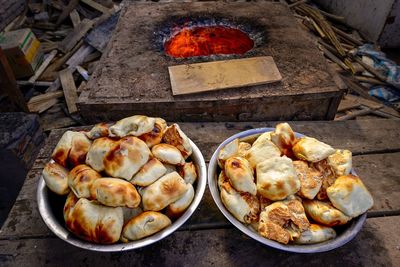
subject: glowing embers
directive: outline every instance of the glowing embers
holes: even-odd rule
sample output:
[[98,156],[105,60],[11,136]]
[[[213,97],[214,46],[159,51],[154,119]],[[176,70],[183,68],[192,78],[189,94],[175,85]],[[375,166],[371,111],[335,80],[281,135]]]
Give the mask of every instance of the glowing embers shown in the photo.
[[245,33],[238,29],[221,26],[207,26],[203,27],[184,28],[164,43],[165,52],[172,57],[180,58],[184,58],[200,56],[205,56],[223,54],[243,54],[253,48],[254,44],[253,40]]

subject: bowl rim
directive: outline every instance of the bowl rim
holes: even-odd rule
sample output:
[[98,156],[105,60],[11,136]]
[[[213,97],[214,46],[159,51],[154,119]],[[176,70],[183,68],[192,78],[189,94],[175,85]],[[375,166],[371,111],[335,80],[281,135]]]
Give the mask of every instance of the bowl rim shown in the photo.
[[[353,239],[361,229],[367,217],[367,212],[357,217],[352,219],[350,223],[347,224],[348,228],[335,238],[324,242],[314,244],[302,245],[290,244],[286,245],[263,237],[235,218],[225,207],[221,200],[217,183],[218,154],[223,147],[235,139],[247,137],[253,135],[260,135],[266,132],[274,131],[276,128],[267,127],[262,128],[256,128],[240,132],[231,136],[223,141],[214,152],[210,160],[208,168],[208,185],[213,199],[219,209],[228,220],[237,228],[245,234],[255,240],[263,244],[280,250],[298,253],[316,253],[329,251],[344,245]],[[296,137],[301,137],[306,135],[295,132]],[[352,168],[352,174],[356,175],[355,171]]]
[[89,242],[79,238],[67,230],[65,226],[60,224],[51,210],[50,205],[47,200],[49,191],[41,174],[37,189],[37,200],[39,212],[43,220],[47,226],[56,236],[70,244],[77,247],[93,251],[104,252],[112,252],[132,250],[147,246],[161,240],[176,231],[180,227],[193,215],[201,201],[205,191],[207,180],[206,164],[202,153],[193,141],[188,139],[193,151],[191,156],[194,163],[196,164],[198,173],[197,184],[194,198],[192,202],[185,212],[175,221],[171,225],[160,231],[152,235],[142,239],[125,243],[120,242],[113,244],[98,244]]

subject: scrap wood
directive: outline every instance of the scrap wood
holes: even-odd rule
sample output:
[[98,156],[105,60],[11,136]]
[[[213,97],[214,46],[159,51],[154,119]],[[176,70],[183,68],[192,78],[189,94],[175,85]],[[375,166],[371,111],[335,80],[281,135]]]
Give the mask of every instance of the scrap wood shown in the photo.
[[60,14],[56,23],[57,27],[58,26],[68,17],[71,12],[71,11],[75,9],[79,2],[79,0],[70,0],[67,6],[62,9],[62,13]]
[[28,103],[28,107],[31,113],[32,112],[36,112],[41,113],[48,109],[57,103],[58,103],[58,98],[62,97],[64,95],[63,91],[57,91],[53,92],[47,93],[32,97],[29,101]]
[[59,77],[61,85],[63,89],[65,98],[69,113],[72,114],[78,111],[76,104],[78,97],[74,79],[72,75],[72,71],[67,68],[59,72]]
[[28,107],[30,112],[39,113],[39,114],[45,111],[50,108],[54,105],[58,103],[58,99],[53,98],[46,101],[41,102],[37,104],[32,105],[28,104]]
[[358,116],[366,115],[372,113],[373,109],[366,107],[362,107],[361,110],[355,111],[349,114],[335,118],[335,120],[341,121],[345,120],[349,120],[354,118]]
[[361,46],[363,43],[360,41],[356,39],[350,35],[337,28],[333,26],[332,27],[333,31],[345,39],[353,43],[357,46]]
[[37,69],[35,73],[31,78],[30,76],[29,82],[31,82],[32,83],[36,81],[48,66],[52,60],[53,60],[57,53],[57,50],[52,50],[50,53],[42,63],[38,69]]
[[76,9],[75,9],[71,11],[69,15],[74,28],[76,28],[79,24],[81,21],[80,17]]
[[31,104],[31,105],[46,101],[50,99],[58,98],[63,96],[64,95],[63,91],[59,90],[52,92],[50,92],[38,95],[33,97],[28,101],[28,105]]
[[105,13],[112,12],[112,8],[111,10],[100,4],[92,0],[82,0],[80,1],[88,5],[98,11],[102,13]]
[[83,44],[66,62],[66,64],[70,67],[75,67],[79,65],[83,62],[85,58],[95,51],[95,50],[91,45]]
[[363,86],[356,81],[348,77],[341,75],[340,76],[347,85],[350,90],[355,92],[356,93],[369,100],[376,102],[378,102],[379,101],[375,98],[369,95],[369,89]]
[[337,57],[331,52],[323,46],[319,45],[319,49],[324,53],[324,55],[334,62],[336,63],[345,70],[348,71],[349,69],[350,68],[346,65]]
[[79,24],[71,33],[67,35],[63,41],[59,44],[59,48],[62,52],[66,53],[72,49],[84,36],[92,27],[94,23],[94,21],[87,19],[83,19]]

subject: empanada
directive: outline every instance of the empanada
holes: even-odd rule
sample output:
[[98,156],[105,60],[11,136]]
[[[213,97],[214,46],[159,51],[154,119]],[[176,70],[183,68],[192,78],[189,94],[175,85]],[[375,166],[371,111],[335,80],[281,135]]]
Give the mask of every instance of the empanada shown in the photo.
[[285,244],[294,239],[299,237],[301,233],[308,229],[310,225],[309,221],[305,215],[303,207],[300,201],[296,200],[288,200],[286,201],[277,201],[266,207],[260,214],[259,226],[258,231],[261,235],[269,239]]
[[190,144],[189,140],[185,133],[181,130],[178,124],[174,124],[168,127],[167,127],[165,131],[163,136],[163,140],[164,142],[173,146],[177,148],[182,154],[185,159],[189,157],[192,153],[192,148]]
[[107,174],[113,177],[121,178],[127,180],[131,180],[136,173],[147,163],[151,154],[150,150],[144,142],[138,138],[133,136],[127,136],[115,142],[115,143],[108,152],[105,156],[103,161],[104,165],[104,169]]
[[166,210],[166,215],[171,218],[176,218],[183,214],[188,207],[189,207],[193,200],[195,194],[193,186],[191,184],[187,184],[189,185],[188,189],[181,198],[174,202],[169,205]]
[[309,137],[301,137],[298,141],[292,148],[294,154],[298,159],[305,160],[311,162],[317,162],[325,159],[332,154],[335,153],[335,149],[334,149],[329,145],[317,140],[317,139]]
[[237,157],[232,157],[226,160],[224,170],[226,175],[229,179],[230,182],[235,189],[240,192],[247,192],[253,195],[256,195],[257,189],[254,179],[253,171],[249,163],[245,158]]
[[166,207],[170,204],[176,201],[183,196],[188,189],[191,184],[186,184],[183,178],[176,172],[172,172],[172,173],[165,175],[150,185],[146,187],[142,190],[142,202],[144,210],[150,210],[157,211],[161,210]]
[[330,200],[334,206],[348,216],[352,217],[356,217],[362,214],[372,207],[374,203],[372,197],[370,193],[361,180],[357,176],[351,175],[345,175],[337,178],[333,185],[327,188],[327,193]]
[[154,158],[150,160],[134,175],[134,176],[130,182],[135,185],[143,186],[147,186],[151,184],[166,173],[167,169],[166,168],[158,159]]
[[333,227],[333,226],[346,224],[351,218],[340,211],[333,206],[329,202],[325,202],[317,200],[304,200],[303,205],[307,215],[312,218],[316,222],[328,226]]
[[93,140],[102,137],[108,137],[109,135],[109,124],[105,123],[98,123],[100,124],[96,124],[90,131],[86,133],[86,135],[88,138]]
[[86,160],[86,164],[90,166],[95,170],[99,172],[104,171],[104,159],[106,155],[116,143],[116,141],[110,138],[106,137],[102,137],[93,141],[93,142],[87,154]]
[[311,224],[308,230],[305,231],[301,233],[300,237],[296,238],[294,241],[295,244],[311,244],[320,243],[328,240],[333,239],[336,237],[336,233],[334,229],[330,227],[320,225],[316,224]]
[[247,151],[246,158],[249,162],[252,168],[254,169],[258,163],[262,162],[265,160],[275,157],[279,157],[281,154],[281,152],[277,146],[270,141],[270,133],[268,132],[269,133],[264,133],[258,137],[249,150]]
[[118,121],[113,125],[109,128],[111,136],[124,137],[129,135],[134,136],[140,136],[153,130],[156,119],[154,118],[141,115],[137,115],[125,118]]
[[91,187],[91,195],[92,199],[95,199],[102,204],[106,206],[117,207],[121,206],[122,207],[135,208],[139,206],[141,198],[134,185],[129,182],[128,181],[116,178],[102,178],[94,181]]
[[218,157],[218,163],[221,168],[223,168],[226,160],[237,155],[239,150],[239,139],[234,139],[234,140],[225,145],[219,152]]
[[164,144],[159,144],[152,147],[152,152],[154,156],[155,157],[161,161],[161,162],[174,165],[182,165],[186,162],[182,155],[180,151],[175,147],[171,145],[162,143]]
[[279,148],[283,155],[289,156],[293,156],[292,148],[295,143],[296,143],[297,139],[295,136],[295,134],[292,129],[288,123],[279,123],[276,127],[274,132],[271,133],[271,141]]
[[69,194],[70,190],[68,186],[68,170],[59,164],[53,161],[46,164],[42,172],[43,178],[48,188],[53,192],[59,195],[64,195]]
[[91,198],[91,194],[90,190],[92,185],[94,181],[102,177],[101,176],[98,172],[97,172],[88,166],[83,164],[81,164],[72,169],[68,175],[68,184],[70,188],[75,194],[78,198]]
[[163,135],[163,133],[166,127],[166,123],[163,119],[157,118],[155,122],[154,127],[151,131],[140,136],[139,135],[139,139],[143,140],[149,148],[153,147],[153,146],[158,144],[161,143]]
[[66,221],[66,225],[69,230],[76,235],[81,238],[91,242],[103,244],[109,244],[117,242],[120,237],[123,225],[123,213],[121,207],[107,207],[97,203],[94,201],[90,201],[84,198],[80,198],[70,211]]
[[79,198],[77,198],[73,192],[70,192],[67,197],[64,205],[63,212],[64,221],[67,221],[67,219],[70,214],[71,209],[74,207],[77,202],[78,202]]
[[307,162],[299,160],[293,161],[293,163],[297,176],[299,179],[301,184],[300,189],[297,193],[299,196],[309,199],[314,199],[318,193],[321,187],[322,183],[323,176],[321,172],[320,172],[314,168],[309,166]]
[[160,231],[165,228],[171,224],[171,220],[165,215],[159,212],[151,211],[146,211],[131,219],[123,228],[121,237],[121,241],[126,242],[130,240],[138,240],[151,235]]
[[58,143],[53,151],[52,155],[52,159],[64,167],[72,166],[73,167],[80,164],[85,163],[87,153],[91,145],[91,141],[87,138],[85,134],[81,132],[66,131],[60,139]]
[[186,183],[194,184],[194,183],[197,179],[197,173],[195,164],[192,162],[184,162],[186,163],[182,166],[178,166],[178,170],[177,170],[180,176],[184,179]]
[[326,159],[315,163],[311,163],[310,166],[318,171],[322,174],[322,184],[320,189],[316,197],[319,200],[328,200],[328,195],[327,197],[326,189],[333,184],[336,179],[336,177],[332,167],[328,164]]
[[347,175],[350,174],[352,167],[352,153],[348,150],[338,150],[340,149],[336,150],[334,154],[330,155],[327,159],[328,164],[331,166],[337,176]]
[[256,168],[257,186],[257,192],[264,197],[273,200],[280,200],[284,199],[288,196],[296,193],[300,188],[300,181],[296,174],[296,172],[293,165],[292,160],[284,156],[282,157],[274,157],[264,161],[258,164]]
[[260,210],[260,205],[257,196],[252,195],[248,193],[240,193],[233,188],[229,182],[226,176],[220,174],[219,183],[221,200],[224,205],[227,209],[235,218],[244,223],[249,224],[255,221],[257,221]]
[[240,142],[239,145],[238,149],[237,156],[241,157],[246,158],[248,152],[251,148],[252,147],[250,143],[244,142]]

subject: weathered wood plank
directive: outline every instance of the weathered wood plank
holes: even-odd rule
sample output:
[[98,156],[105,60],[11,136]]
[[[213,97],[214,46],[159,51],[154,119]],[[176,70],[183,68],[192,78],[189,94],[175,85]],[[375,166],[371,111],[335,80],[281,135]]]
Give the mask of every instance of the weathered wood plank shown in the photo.
[[398,266],[400,260],[399,247],[400,233],[397,228],[399,217],[380,218],[368,219],[360,233],[350,242],[341,248],[328,252],[316,254],[298,254],[279,251],[266,246],[246,236],[236,229],[223,229],[203,231],[185,231],[177,232],[154,244],[144,248],[121,253],[101,253],[89,251],[74,247],[57,238],[21,239],[0,241],[0,261],[7,266],[30,266],[61,265],[72,266],[78,263],[96,266],[94,265],[165,266],[259,266],[295,266],[299,265],[314,266],[335,266],[339,263],[343,266]]
[[28,80],[31,83],[33,83],[38,79],[48,66],[57,54],[57,50],[52,50],[48,55],[46,58],[40,66],[36,71],[34,75]]
[[218,61],[190,64],[172,66],[168,67],[172,90],[173,95],[179,95],[197,93],[201,92],[240,87],[265,84],[280,81],[282,77],[272,57],[269,56],[265,57],[258,57]]
[[63,41],[59,44],[59,48],[62,52],[66,53],[72,49],[84,36],[92,27],[94,22],[92,20],[84,19],[74,28],[74,29],[71,33],[66,36]]
[[78,97],[76,89],[75,82],[73,78],[71,70],[67,68],[62,71],[59,72],[59,77],[63,90],[65,98],[69,113],[71,114],[77,112],[76,102]]
[[73,9],[69,15],[74,28],[76,28],[79,24],[81,21],[80,17],[76,9],[74,9],[74,11]]

